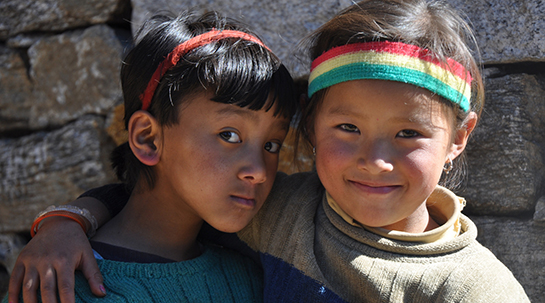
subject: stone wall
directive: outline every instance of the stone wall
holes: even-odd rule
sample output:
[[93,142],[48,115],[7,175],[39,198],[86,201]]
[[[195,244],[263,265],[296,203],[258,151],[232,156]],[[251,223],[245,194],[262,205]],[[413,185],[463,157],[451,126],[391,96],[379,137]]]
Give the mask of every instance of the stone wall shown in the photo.
[[[351,4],[350,0],[297,1],[285,0],[264,1],[256,0],[221,1],[217,0],[26,0],[2,0],[0,7],[0,299],[5,292],[8,273],[20,249],[28,239],[28,229],[35,214],[48,205],[68,202],[85,190],[114,180],[107,158],[112,148],[124,138],[119,129],[121,94],[118,76],[123,51],[131,42],[131,34],[151,12],[168,9],[174,12],[193,6],[197,11],[215,9],[250,24],[273,50],[282,58],[295,77],[304,80],[308,73],[305,58],[294,49],[298,41],[331,17],[334,13]],[[545,302],[545,137],[545,2],[525,0],[517,1],[493,0],[450,0],[451,4],[464,13],[471,22],[476,32],[486,79],[487,98],[483,117],[467,149],[468,179],[459,194],[467,198],[468,204],[464,212],[472,217],[479,227],[479,240],[510,268],[525,288],[533,302]],[[285,160],[281,166],[288,171]]]

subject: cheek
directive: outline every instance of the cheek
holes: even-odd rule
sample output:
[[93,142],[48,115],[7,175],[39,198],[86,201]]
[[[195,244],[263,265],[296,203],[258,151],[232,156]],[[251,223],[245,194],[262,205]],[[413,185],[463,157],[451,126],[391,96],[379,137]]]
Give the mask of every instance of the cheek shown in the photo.
[[441,175],[442,169],[442,162],[438,159],[442,156],[437,153],[429,152],[422,152],[420,153],[412,153],[408,155],[404,158],[406,171],[410,179],[415,180],[419,180],[425,187],[429,187],[434,188],[439,181]]
[[333,136],[327,139],[329,140],[324,140],[319,143],[316,158],[316,168],[318,173],[325,179],[334,178],[338,172],[347,169],[350,165],[355,167],[355,163],[352,161],[354,157],[354,151],[351,145],[341,140],[336,140]]

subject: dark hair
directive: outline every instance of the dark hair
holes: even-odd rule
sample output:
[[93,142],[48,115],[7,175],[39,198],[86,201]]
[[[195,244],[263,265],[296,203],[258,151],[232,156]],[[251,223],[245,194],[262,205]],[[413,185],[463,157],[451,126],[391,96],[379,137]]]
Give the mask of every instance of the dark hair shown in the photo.
[[[171,126],[184,121],[178,121],[178,107],[197,93],[214,92],[213,102],[232,104],[253,110],[270,109],[275,108],[274,116],[280,115],[290,119],[296,112],[298,105],[296,101],[293,81],[288,71],[274,54],[257,43],[235,38],[229,38],[216,41],[194,49],[182,57],[176,65],[167,71],[161,79],[153,97],[148,112],[154,116],[162,126]],[[146,22],[139,31],[136,44],[124,59],[121,71],[121,79],[125,110],[125,124],[126,128],[131,115],[142,108],[142,103],[139,97],[145,90],[152,75],[159,65],[176,46],[196,36],[214,29],[221,30],[236,30],[255,35],[239,22],[221,16],[215,12],[210,12],[198,17],[187,11],[176,17],[171,17],[164,15],[156,15]],[[145,177],[149,188],[153,188],[155,178],[153,168],[140,163],[126,143],[117,148],[112,155],[112,164],[119,179],[125,182],[131,191],[141,176]],[[270,94],[274,95],[271,103],[267,101]]]
[[[474,48],[474,52],[478,53],[477,47],[473,33],[469,25],[447,4],[441,1],[425,0],[370,0],[359,2],[342,11],[309,36],[303,45],[310,45],[310,59],[313,60],[331,48],[348,44],[375,41],[394,41],[418,46],[430,50],[434,57],[446,63],[447,58],[451,58],[457,61],[469,71],[473,79],[472,84],[471,111],[476,112],[479,117],[484,104],[484,88],[479,66],[473,56],[470,46]],[[298,140],[307,142],[301,145],[309,149],[309,134],[317,111],[327,91],[327,87],[315,93],[309,101],[303,111],[297,134]],[[455,160],[462,163],[453,165],[457,171],[452,171],[449,175],[449,180],[441,180],[441,184],[451,187],[458,184],[463,173],[463,169],[458,169],[465,165],[463,157],[459,157]],[[461,128],[468,114],[448,100],[440,98],[443,104],[451,108],[456,117],[456,128]]]

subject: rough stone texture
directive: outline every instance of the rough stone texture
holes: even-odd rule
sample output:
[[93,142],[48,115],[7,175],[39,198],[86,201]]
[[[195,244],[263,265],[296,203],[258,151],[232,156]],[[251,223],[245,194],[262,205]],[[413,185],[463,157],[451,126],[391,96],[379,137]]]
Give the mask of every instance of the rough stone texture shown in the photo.
[[541,222],[545,223],[545,196],[542,196],[538,201],[536,205],[534,214],[533,219],[533,220],[537,222]]
[[28,239],[18,234],[12,233],[6,234],[0,234],[0,267],[5,268],[8,273],[11,273],[17,257],[19,253],[22,249],[28,240]]
[[[4,295],[7,285],[5,263],[1,259],[8,255],[4,239],[13,236],[12,232],[26,232],[35,214],[50,204],[58,204],[71,200],[84,190],[113,180],[107,157],[115,142],[120,144],[126,137],[121,121],[123,107],[116,107],[121,99],[118,77],[122,50],[128,38],[110,28],[119,24],[120,16],[129,14],[128,0],[0,0],[0,298]],[[482,120],[468,146],[469,180],[465,191],[458,193],[469,199],[466,213],[510,216],[512,218],[473,217],[480,229],[480,241],[494,252],[513,272],[523,285],[534,302],[543,302],[544,269],[545,195],[545,85],[545,64],[537,65],[533,62],[545,60],[545,1],[488,1],[446,0],[464,12],[473,24],[484,64],[495,64],[494,68],[487,67],[487,102]],[[192,7],[199,13],[212,9],[246,22],[286,64],[295,78],[305,79],[308,74],[308,63],[305,59],[304,47],[295,47],[298,42],[340,10],[352,4],[351,0],[298,1],[286,0],[263,1],[255,0],[221,1],[217,0],[132,0],[132,27],[134,32],[152,12],[168,10],[176,12]],[[291,164],[294,144],[290,135],[281,154],[280,169],[288,173],[297,170]],[[304,169],[312,167],[312,157],[307,153],[301,157]],[[524,66],[519,62],[532,62]]]
[[8,37],[20,33],[38,31],[56,31],[114,21],[120,17],[129,4],[128,0],[87,0],[83,1],[75,0],[2,0],[0,3],[0,40],[4,40]]
[[66,203],[72,200],[85,190],[114,180],[113,174],[109,168],[108,157],[113,145],[103,130],[104,119],[88,116],[53,132],[41,132],[17,139],[5,139],[0,141],[0,232],[15,232],[28,230],[36,213],[49,205]]
[[295,77],[303,76],[308,74],[308,66],[304,58],[306,54],[296,51],[296,46],[299,41],[332,17],[339,10],[352,4],[351,0],[301,1],[284,0],[268,1],[255,0],[235,1],[203,0],[188,0],[179,2],[164,0],[131,0],[133,5],[132,28],[134,33],[147,18],[155,12],[167,10],[176,13],[193,7],[196,13],[202,13],[212,8],[225,15],[242,21],[249,25],[282,60]]
[[479,231],[478,241],[482,244],[490,249],[512,272],[525,289],[532,302],[544,302],[545,294],[545,265],[545,238],[543,235],[545,228],[545,224],[540,224],[532,221],[510,218],[473,217],[471,218],[477,224]]
[[515,1],[493,0],[484,1],[464,0],[448,0],[450,4],[467,15],[476,33],[477,41],[481,51],[482,61],[487,64],[500,63],[509,63],[531,61],[545,61],[545,2],[532,0],[519,0]]
[[121,101],[121,92],[119,78],[123,46],[113,30],[105,25],[97,25],[82,31],[75,31],[44,39],[32,45],[28,51],[31,69],[30,74],[34,83],[35,101],[30,112],[30,128],[40,128],[50,125],[60,125],[87,113],[95,113],[104,114],[110,111],[114,104]]
[[28,76],[26,67],[20,53],[12,49],[0,46],[0,133],[9,130],[25,129],[29,127],[30,111],[32,105],[33,99],[31,94],[32,90],[32,84]]
[[485,108],[481,121],[478,125],[466,149],[468,157],[468,170],[469,180],[467,186],[460,194],[468,199],[467,211],[474,214],[503,215],[532,212],[539,197],[544,194],[545,166],[543,160],[543,149],[545,145],[545,139],[541,130],[545,129],[545,88],[543,76],[520,74],[507,75],[496,77],[493,73],[486,84],[487,94]]
[[[103,114],[109,113],[114,104],[121,102],[121,91],[119,77],[123,48],[128,38],[123,36],[123,31],[118,36],[115,31],[106,25],[97,25],[84,30],[79,30],[37,40],[26,52],[9,48],[0,48],[0,128],[0,133],[21,129],[39,129],[52,126],[61,125],[82,115],[90,113]],[[23,59],[28,52],[30,71],[29,73]]]
[[[211,8],[224,14],[244,21],[256,31],[284,62],[296,78],[308,74],[305,54],[299,49],[294,54],[295,46],[299,41],[332,17],[338,11],[352,4],[351,0],[329,0],[310,2],[285,0],[267,1],[254,0],[232,1],[206,0],[189,0],[177,2],[165,0],[131,0],[133,6],[132,25],[134,33],[150,14],[160,11],[169,10],[176,13],[187,8],[193,8],[199,13]],[[507,3],[501,0],[483,1],[457,0],[448,0],[451,5],[467,15],[474,28],[481,53],[482,62],[488,64],[533,61],[545,61],[545,31],[545,2],[529,0],[511,2]]]
[[19,234],[10,233],[6,234],[0,234],[0,301],[2,300],[8,289],[9,277],[19,253],[27,242],[29,240]]

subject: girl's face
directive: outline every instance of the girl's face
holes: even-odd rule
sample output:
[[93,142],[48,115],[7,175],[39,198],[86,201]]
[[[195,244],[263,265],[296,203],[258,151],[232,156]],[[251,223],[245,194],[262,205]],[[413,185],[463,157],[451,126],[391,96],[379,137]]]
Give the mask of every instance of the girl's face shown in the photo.
[[289,120],[281,117],[273,117],[274,107],[267,112],[263,110],[255,111],[233,105],[218,103],[210,100],[211,96],[202,94],[180,107],[179,124],[163,129],[163,143],[160,162],[157,166],[157,186],[153,189],[164,196],[166,201],[175,201],[176,205],[172,208],[196,220],[203,220],[219,230],[227,232],[236,232],[244,227],[262,206],[272,187],[277,169],[279,151],[289,127]]
[[403,83],[381,80],[354,80],[331,86],[322,103],[318,108],[311,137],[316,149],[316,169],[325,188],[341,208],[355,220],[367,226],[398,230],[410,231],[428,221],[429,217],[425,204],[426,200],[438,183],[444,165],[448,158],[453,159],[463,151],[469,132],[454,130],[454,118],[452,112],[427,90]]

